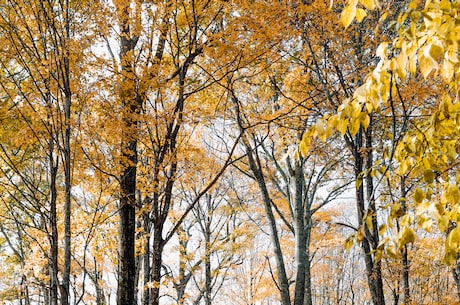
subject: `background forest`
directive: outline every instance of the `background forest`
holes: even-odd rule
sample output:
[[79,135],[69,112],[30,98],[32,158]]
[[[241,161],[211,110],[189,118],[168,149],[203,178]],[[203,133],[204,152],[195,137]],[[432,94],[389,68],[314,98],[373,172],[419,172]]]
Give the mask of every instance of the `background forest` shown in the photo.
[[460,304],[460,179],[458,158],[460,151],[459,52],[460,30],[460,0],[415,1],[339,0],[332,1],[194,0],[0,0],[0,304],[94,305],[225,304],[245,305],[400,304]]

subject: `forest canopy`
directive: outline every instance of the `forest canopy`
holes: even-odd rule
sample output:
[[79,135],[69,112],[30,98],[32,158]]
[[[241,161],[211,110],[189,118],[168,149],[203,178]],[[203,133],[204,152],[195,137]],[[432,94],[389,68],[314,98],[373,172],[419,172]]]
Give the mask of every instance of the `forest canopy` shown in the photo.
[[84,305],[249,304],[313,305],[320,304],[460,304],[460,163],[460,54],[460,0],[414,1],[340,0],[335,1],[193,0],[146,1],[142,0],[0,0],[0,304]]

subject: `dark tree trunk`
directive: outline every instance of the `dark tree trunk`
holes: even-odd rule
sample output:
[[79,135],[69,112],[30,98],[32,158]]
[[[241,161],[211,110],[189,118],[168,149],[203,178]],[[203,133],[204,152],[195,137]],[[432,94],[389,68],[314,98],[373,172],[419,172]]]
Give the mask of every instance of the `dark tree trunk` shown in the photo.
[[142,293],[142,305],[149,305],[150,301],[150,289],[146,286],[150,279],[151,272],[150,261],[151,250],[150,249],[151,243],[150,245],[150,240],[151,222],[148,213],[143,214],[144,219],[143,228],[146,235],[146,239],[144,249],[144,253],[142,257],[143,267],[143,285],[144,285]]
[[[403,291],[403,303],[406,304],[411,304],[410,285],[409,281],[410,263],[408,256],[408,249],[406,244],[402,249],[402,269]],[[405,199],[407,195],[407,191],[405,183],[405,179],[404,176],[401,180],[401,197]],[[406,202],[404,199],[402,202],[402,207],[405,214],[407,210]]]
[[[134,305],[135,293],[135,253],[134,249],[135,243],[135,209],[129,195],[125,195],[120,198],[120,206],[119,215],[120,219],[119,240],[120,247],[119,248],[118,284],[117,301],[117,305]],[[127,192],[133,184],[128,184],[121,187],[122,191]]]
[[55,162],[54,150],[55,148],[54,137],[51,136],[49,143],[49,151],[50,179],[50,227],[51,233],[49,237],[50,241],[49,273],[50,275],[50,305],[58,305],[58,242],[57,213],[57,189],[56,183],[58,167],[56,160]]
[[122,17],[120,21],[120,56],[122,80],[120,84],[120,97],[123,107],[123,120],[121,146],[121,162],[122,170],[119,178],[120,184],[119,216],[120,220],[119,235],[118,281],[117,302],[118,305],[135,305],[135,295],[136,291],[135,282],[136,269],[135,258],[135,231],[136,223],[135,219],[136,191],[137,153],[137,135],[138,115],[140,111],[140,103],[136,95],[133,65],[133,56],[134,50],[137,40],[131,37],[129,22],[129,1],[119,8]]
[[152,253],[152,261],[151,280],[153,283],[153,288],[151,288],[150,305],[159,305],[160,295],[161,271],[164,242],[162,236],[163,226],[154,226],[154,231],[153,229],[154,235]]
[[211,233],[212,235],[211,228],[211,218],[209,210],[211,209],[210,203],[211,199],[207,195],[207,209],[205,225],[205,289],[204,293],[205,301],[205,305],[211,305],[211,297],[212,289],[211,284],[212,280],[211,267]]
[[459,303],[460,303],[460,261],[459,257],[460,255],[457,255],[457,259],[455,264],[452,270],[452,274],[455,282],[456,284],[457,291],[457,295]]
[[[364,172],[364,161],[366,156],[366,169],[372,168],[372,148],[371,135],[366,133],[366,146],[363,145],[363,135],[364,131],[360,130],[356,136],[352,148],[355,165],[357,212],[359,227],[364,236],[361,242],[366,269],[367,280],[372,299],[373,305],[385,305],[383,290],[383,286],[381,270],[381,263],[376,261],[373,254],[374,247],[378,241],[378,228],[376,216],[375,203],[373,199],[373,190],[372,177],[369,175],[363,178]],[[366,214],[372,216],[373,228],[369,228],[364,218]],[[366,200],[364,182],[366,186],[369,203],[366,210]],[[366,148],[363,153],[363,148]]]

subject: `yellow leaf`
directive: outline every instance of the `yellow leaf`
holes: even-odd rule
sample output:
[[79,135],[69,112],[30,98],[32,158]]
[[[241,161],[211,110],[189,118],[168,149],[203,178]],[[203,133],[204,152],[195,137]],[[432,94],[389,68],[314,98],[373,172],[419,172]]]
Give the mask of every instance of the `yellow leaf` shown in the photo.
[[372,230],[373,232],[373,216],[371,213],[370,215],[366,215],[365,219],[367,226],[371,232]]
[[363,180],[362,175],[360,175],[356,180],[356,188],[358,189],[362,186]]
[[396,203],[392,205],[390,214],[392,218],[398,218],[404,215],[404,212],[401,203]]
[[302,140],[300,144],[300,151],[302,156],[305,157],[308,155],[309,148],[308,145],[305,140]]
[[375,8],[375,4],[373,0],[359,0],[360,5],[361,4],[366,8],[370,10],[373,10]]
[[446,251],[445,258],[444,256],[444,261],[448,266],[452,266],[456,259],[457,254],[455,252],[451,251]]
[[444,57],[444,49],[440,42],[439,42],[431,44],[429,50],[429,54],[434,60],[439,61]]
[[345,241],[344,246],[345,250],[350,250],[354,243],[354,240],[355,236],[353,235],[349,236]]
[[379,226],[379,235],[382,236],[383,236],[383,235],[385,232],[387,227],[386,224],[383,224]]
[[370,116],[366,113],[362,112],[360,115],[360,122],[363,128],[366,129],[367,129],[370,123]]
[[420,69],[420,70],[424,78],[426,79],[433,69],[436,69],[438,65],[436,61],[430,56],[421,55],[421,57],[419,53]]
[[388,42],[382,42],[378,47],[376,51],[376,55],[382,59],[384,59],[388,56],[387,55]]
[[446,241],[446,247],[456,251],[458,251],[458,250],[460,243],[460,231],[458,227],[453,228],[451,231],[448,235]]
[[438,226],[440,231],[445,232],[447,229],[448,228],[449,220],[448,216],[444,215],[441,215],[438,219]]
[[296,159],[296,160],[300,159],[300,154],[298,150],[296,150],[294,154],[294,159]]
[[386,248],[386,252],[391,258],[396,259],[397,257],[396,251],[394,247],[392,246],[390,246]]
[[347,28],[353,21],[356,15],[356,5],[347,5],[342,12],[340,20],[344,27]]
[[460,198],[460,193],[458,188],[456,184],[449,184],[446,191],[446,198],[450,204],[457,204]]
[[336,127],[339,132],[340,132],[342,136],[346,133],[348,125],[348,120],[343,119],[339,119],[337,123],[337,127]]
[[424,197],[424,193],[421,189],[417,187],[414,193],[414,199],[416,203],[421,203],[423,201]]
[[401,232],[399,234],[399,244],[398,249],[402,249],[403,246],[414,241],[416,236],[415,235],[414,231],[410,228],[406,226],[405,226]]
[[375,252],[375,261],[378,262],[382,259],[383,253],[383,251],[379,249],[378,248]]
[[363,19],[367,16],[367,14],[363,9],[359,8],[356,11],[356,20],[360,23],[361,23]]
[[429,184],[430,184],[434,181],[435,177],[435,174],[433,170],[429,169],[430,170],[425,170],[423,174],[424,181]]
[[405,214],[407,215],[404,215],[401,219],[400,223],[402,227],[404,227],[409,226],[412,222],[413,219],[412,218],[409,214]]
[[349,130],[352,136],[355,136],[358,132],[360,128],[360,120],[357,118],[352,118],[349,126]]
[[323,120],[320,119],[316,122],[315,127],[315,128],[317,132],[319,135],[324,133],[325,131],[325,125]]
[[458,227],[456,227],[450,231],[447,237],[445,245],[446,254],[444,259],[447,265],[452,265],[456,259],[459,248],[460,240],[460,231]]
[[452,63],[450,61],[444,60],[443,64],[441,66],[441,70],[440,70],[442,78],[448,83],[449,82],[452,80],[454,73],[454,67]]

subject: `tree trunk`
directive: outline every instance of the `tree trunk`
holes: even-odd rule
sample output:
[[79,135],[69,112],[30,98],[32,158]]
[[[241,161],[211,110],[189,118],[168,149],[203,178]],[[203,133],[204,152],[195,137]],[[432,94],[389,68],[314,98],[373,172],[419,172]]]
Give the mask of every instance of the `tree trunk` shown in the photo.
[[117,300],[117,305],[135,305],[135,291],[136,293],[135,280],[136,267],[135,260],[135,231],[136,223],[135,219],[137,156],[137,136],[138,115],[140,111],[140,103],[137,98],[134,80],[133,59],[134,50],[137,40],[131,37],[129,22],[129,1],[119,8],[121,17],[120,24],[120,52],[121,70],[120,97],[123,107],[123,120],[121,146],[121,162],[122,170],[119,178],[120,184],[119,216],[120,220],[119,235],[118,281]]
[[296,160],[294,175],[295,182],[294,213],[295,248],[296,277],[294,296],[294,305],[304,305],[305,300],[306,271],[307,265],[307,257],[306,253],[307,247],[307,233],[305,229],[304,199],[304,189],[303,168],[300,160]]
[[[408,256],[408,249],[406,243],[402,249],[402,267],[403,289],[403,303],[406,304],[411,304],[410,286],[409,282],[409,278],[410,264]],[[407,190],[405,184],[405,180],[404,176],[401,180],[401,197],[405,199],[407,195]],[[402,207],[405,214],[407,210],[406,202],[404,199],[402,202]]]
[[51,233],[49,237],[50,247],[49,267],[50,281],[50,305],[58,305],[58,241],[57,214],[57,189],[56,183],[58,167],[57,163],[54,156],[54,138],[52,135],[49,141],[49,152],[48,159],[49,157],[50,175],[50,227]]
[[[375,242],[374,237],[364,218],[366,212],[364,186],[364,180],[363,176],[364,172],[364,157],[362,153],[363,145],[363,130],[360,130],[356,136],[352,148],[355,163],[356,193],[357,215],[358,217],[359,229],[364,236],[361,242],[366,269],[367,280],[373,304],[376,305],[385,305],[380,262],[375,262],[373,255],[372,247]],[[373,191],[371,177],[366,177],[366,184],[368,190],[367,194],[372,196]],[[367,166],[369,169],[372,165],[372,158],[368,156],[373,152],[372,151],[366,151],[367,160]],[[372,201],[370,202],[367,212],[370,215],[375,212]]]
[[[375,201],[373,179],[372,175],[373,161],[373,141],[372,137],[373,129],[373,120],[371,115],[369,126],[365,132],[366,164],[366,185],[368,205],[367,212],[368,217],[371,217],[372,224],[372,228],[368,227],[366,222],[364,222],[365,226],[365,231],[369,231],[369,237],[372,251],[377,250],[379,242],[379,234],[377,216],[377,211]],[[381,265],[381,260],[375,260],[375,256],[370,256],[373,260],[372,272],[372,276],[371,278],[374,289],[373,300],[375,305],[383,305],[385,304],[383,288],[383,283]]]
[[308,248],[309,242],[307,242],[306,257],[305,256],[306,261],[305,276],[305,290],[304,305],[313,305],[312,293],[311,278],[311,267],[310,254]]
[[455,282],[456,284],[458,301],[460,304],[460,258],[459,260],[460,255],[458,253],[456,262],[452,270],[452,274]]
[[147,211],[143,216],[144,218],[143,229],[144,227],[144,234],[146,234],[146,239],[144,248],[144,252],[142,260],[143,262],[143,284],[144,286],[142,292],[142,305],[149,305],[150,301],[150,290],[147,286],[150,280],[151,271],[150,262],[150,240],[151,222]]
[[277,266],[278,276],[278,284],[280,292],[282,305],[290,305],[290,300],[289,285],[285,268],[284,260],[279,239],[279,237],[276,226],[276,219],[275,219],[271,204],[270,197],[262,172],[260,163],[256,163],[254,156],[257,152],[253,152],[248,142],[245,142],[246,150],[251,170],[252,171],[259,186],[262,195],[262,199],[270,228],[271,237],[273,244]]
[[232,91],[230,91],[235,109],[235,115],[242,137],[242,142],[245,148],[250,169],[257,183],[262,196],[262,202],[264,206],[270,229],[270,234],[273,244],[278,275],[278,288],[280,292],[281,300],[281,305],[290,305],[290,299],[289,284],[285,268],[284,260],[277,230],[275,217],[272,208],[270,197],[264,176],[262,172],[262,167],[258,158],[257,150],[252,148],[248,138],[245,134],[245,130],[242,115],[240,111],[239,101]]
[[125,192],[120,199],[120,204],[121,206],[119,212],[120,221],[119,240],[120,245],[119,250],[118,282],[117,301],[117,305],[134,305],[135,293],[135,254],[134,250],[135,242],[135,211],[134,206],[130,203],[130,199],[126,192],[133,185],[128,183],[122,183],[126,185],[121,187],[122,191]]
[[102,278],[102,272],[101,272],[97,269],[97,265],[96,258],[94,258],[95,269],[94,276],[94,282],[96,293],[96,305],[106,305],[106,301],[104,291],[102,287],[101,286],[100,281]]
[[64,269],[62,277],[62,284],[60,285],[61,297],[61,305],[68,305],[70,301],[69,296],[71,265],[71,149],[70,145],[71,129],[71,91],[70,80],[69,53],[70,51],[67,45],[70,39],[70,34],[69,5],[68,0],[65,0],[65,6],[63,10],[65,13],[65,41],[62,47],[63,51],[63,67],[62,78],[65,102],[64,109],[65,128],[64,137],[64,158],[65,192],[64,217]]
[[211,284],[212,280],[211,267],[211,233],[212,235],[211,228],[211,219],[209,210],[211,209],[210,202],[211,201],[210,196],[207,196],[207,204],[205,226],[205,291],[204,295],[205,299],[205,305],[211,305],[211,295],[212,289]]
[[153,288],[151,288],[150,305],[159,305],[160,293],[161,274],[162,258],[164,246],[162,235],[163,227],[162,225],[158,226],[157,227],[154,223],[153,249],[152,269],[151,280],[153,283]]

